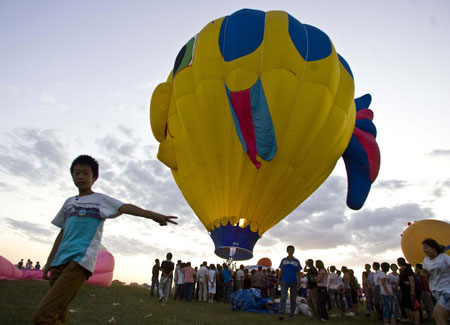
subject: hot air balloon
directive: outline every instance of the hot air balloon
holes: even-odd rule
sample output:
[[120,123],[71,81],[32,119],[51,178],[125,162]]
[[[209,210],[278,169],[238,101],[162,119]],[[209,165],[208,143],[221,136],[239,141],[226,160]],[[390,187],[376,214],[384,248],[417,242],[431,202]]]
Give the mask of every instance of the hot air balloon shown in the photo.
[[272,262],[269,258],[265,257],[266,258],[260,258],[262,259],[258,260],[257,265],[262,266],[269,268],[273,267],[272,266]]
[[355,209],[361,208],[378,173],[380,157],[378,147],[375,141],[376,130],[372,122],[372,112],[368,109],[371,99],[369,94],[354,102],[354,77],[348,64],[336,51],[328,35],[315,27],[301,23],[286,12],[244,9],[212,21],[185,44],[176,57],[173,69],[166,82],[159,84],[153,93],[150,106],[150,121],[153,135],[160,143],[157,158],[171,169],[174,179],[189,204],[210,234],[215,244],[215,252],[219,257],[243,260],[251,258],[254,245],[261,235],[290,213],[315,191],[331,173],[338,159],[344,154],[349,180],[348,205]]
[[414,266],[418,263],[422,263],[425,257],[422,247],[422,242],[424,239],[431,238],[435,240],[440,244],[446,246],[446,253],[450,256],[450,223],[442,221],[430,219],[417,221],[409,225],[404,231],[401,238],[401,248],[406,259],[410,264]]

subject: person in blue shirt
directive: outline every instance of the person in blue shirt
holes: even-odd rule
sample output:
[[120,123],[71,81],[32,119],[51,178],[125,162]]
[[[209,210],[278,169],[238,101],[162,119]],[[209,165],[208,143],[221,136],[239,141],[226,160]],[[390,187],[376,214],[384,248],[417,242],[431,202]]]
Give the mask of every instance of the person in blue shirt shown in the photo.
[[231,276],[231,272],[227,264],[224,263],[223,266],[223,270],[221,271],[223,276],[224,282],[223,295],[222,300],[224,303],[228,303],[232,292],[232,285]]
[[176,224],[174,216],[168,216],[144,209],[134,205],[125,203],[101,193],[94,192],[92,188],[99,175],[99,163],[89,155],[81,155],[73,161],[70,170],[74,184],[78,190],[78,194],[67,199],[52,222],[56,226],[61,229],[54,243],[46,264],[43,269],[43,278],[48,280],[48,272],[50,271],[49,283],[50,287],[38,306],[33,317],[33,324],[65,324],[69,310],[69,304],[76,295],[86,280],[93,274],[102,237],[104,221],[117,217],[121,214],[128,214],[152,220],[160,225],[165,226],[169,223]]
[[279,313],[279,319],[283,320],[286,307],[287,291],[290,290],[290,312],[289,317],[293,317],[295,313],[296,305],[296,298],[299,285],[300,276],[300,272],[302,269],[301,265],[298,259],[293,256],[295,250],[294,246],[290,245],[286,247],[287,249],[288,256],[282,259],[279,267],[280,271],[278,279],[278,283],[281,283],[281,295]]

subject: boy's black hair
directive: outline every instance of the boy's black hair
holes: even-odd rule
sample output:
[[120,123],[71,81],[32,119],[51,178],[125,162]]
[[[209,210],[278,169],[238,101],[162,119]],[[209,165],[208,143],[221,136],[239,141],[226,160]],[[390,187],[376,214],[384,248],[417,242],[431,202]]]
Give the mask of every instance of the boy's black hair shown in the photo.
[[76,165],[86,165],[90,167],[92,171],[93,175],[94,178],[98,178],[99,172],[99,165],[97,161],[95,159],[88,155],[79,155],[72,163],[70,169],[71,175],[73,175],[73,172]]

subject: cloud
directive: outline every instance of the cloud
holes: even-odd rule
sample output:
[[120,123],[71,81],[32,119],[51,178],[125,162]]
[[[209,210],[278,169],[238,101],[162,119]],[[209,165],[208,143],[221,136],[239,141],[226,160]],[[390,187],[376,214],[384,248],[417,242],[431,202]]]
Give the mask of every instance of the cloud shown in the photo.
[[20,92],[19,88],[15,86],[11,85],[0,84],[0,92],[2,92],[15,97],[19,96]]
[[[446,179],[448,180],[437,182],[435,185],[435,187],[433,191],[432,190],[432,195],[434,198],[434,200],[440,198],[444,196],[448,188],[449,190],[450,186],[450,179]],[[433,199],[432,200],[433,202]]]
[[373,186],[375,188],[387,189],[392,190],[397,190],[405,188],[409,186],[411,184],[407,181],[403,180],[386,180],[380,179],[375,182]]
[[[268,247],[273,247],[281,241],[292,244],[299,249],[305,250],[328,249],[333,249],[337,247],[354,246],[360,254],[374,254],[397,248],[400,236],[409,221],[431,218],[435,216],[433,210],[415,203],[406,203],[391,207],[385,207],[373,209],[365,209],[355,212],[347,208],[345,202],[346,183],[344,177],[331,176],[310,198],[296,209],[290,215],[264,234],[264,244]],[[388,181],[383,185],[392,188],[405,186],[402,181]],[[446,186],[450,182],[445,182]]]
[[136,89],[141,91],[145,91],[147,93],[151,94],[154,90],[161,82],[161,80],[152,80],[154,81],[146,82],[142,82],[142,83],[135,86]]
[[63,103],[53,95],[45,92],[41,96],[41,101],[40,110],[48,113],[53,114],[57,112],[63,112],[68,111],[69,107],[65,104]]
[[39,224],[27,221],[17,219],[7,218],[3,218],[2,222],[15,233],[22,237],[26,238],[27,240],[39,242],[47,244],[53,244],[56,234],[55,232],[49,229],[49,227],[44,227]]
[[348,220],[348,209],[345,202],[346,184],[346,178],[338,176],[331,176],[310,197],[288,216],[264,235],[266,240],[277,239],[294,243],[296,247],[303,249],[323,249],[335,247],[338,245],[348,244],[351,240],[350,234],[346,233],[343,226]]
[[138,239],[134,237],[119,235],[116,236],[112,235],[105,235],[102,241],[105,247],[115,255],[132,256],[141,255],[147,255],[151,252],[158,252],[163,253],[167,249],[164,247],[156,247],[143,240]]
[[436,150],[432,150],[428,155],[432,156],[441,157],[449,157],[450,155],[450,150],[446,150],[434,149]]
[[[150,157],[149,153],[157,151],[156,147],[150,145],[142,146],[142,139],[134,134],[130,129],[123,126],[118,126],[121,135],[107,135],[94,141],[101,155],[99,159],[101,171],[99,179],[96,186],[109,195],[145,208],[167,214],[173,214],[181,216],[194,216],[172,177],[170,170],[159,161]],[[188,219],[183,218],[179,220],[182,225]]]
[[[115,160],[119,160],[123,163],[124,159],[133,157],[134,153],[138,146],[138,142],[131,141],[130,137],[132,134],[128,132],[126,138],[128,138],[126,142],[121,137],[113,135],[108,135],[104,137],[94,140],[103,154]],[[124,134],[123,130],[126,130],[124,126],[118,129],[123,132],[120,133]]]
[[4,182],[0,182],[0,191],[5,192],[16,191],[17,189],[18,188],[10,184],[8,184]]
[[7,174],[24,178],[33,183],[47,184],[53,181],[59,176],[62,168],[67,168],[66,149],[62,141],[60,141],[60,134],[55,130],[40,130],[36,128],[17,128],[10,132],[0,134],[2,142],[0,146],[0,161],[3,161],[0,165],[0,171]]

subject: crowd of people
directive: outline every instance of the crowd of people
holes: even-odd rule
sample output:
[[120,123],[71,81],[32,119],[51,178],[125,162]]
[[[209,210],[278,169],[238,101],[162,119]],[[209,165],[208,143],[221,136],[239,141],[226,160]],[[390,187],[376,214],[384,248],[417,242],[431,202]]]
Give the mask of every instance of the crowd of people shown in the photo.
[[172,254],[168,253],[162,264],[157,258],[153,267],[150,295],[157,296],[160,301],[167,302],[170,297],[188,302],[196,299],[201,302],[229,302],[231,294],[237,290],[255,288],[260,290],[262,298],[280,298],[279,319],[283,319],[286,308],[287,292],[290,291],[290,318],[294,316],[297,295],[306,298],[313,317],[328,323],[331,317],[365,315],[372,320],[379,321],[383,320],[384,324],[394,324],[398,322],[418,324],[424,321],[434,321],[438,324],[447,324],[450,308],[450,256],[443,254],[444,248],[431,238],[423,241],[424,252],[427,256],[423,264],[418,264],[413,267],[400,256],[396,264],[374,262],[366,265],[360,283],[352,270],[343,265],[340,269],[333,265],[326,267],[321,260],[307,259],[304,270],[293,255],[295,250],[293,246],[287,246],[288,257],[282,259],[279,268],[273,269],[261,266],[250,270],[242,265],[233,268],[226,264],[209,264],[205,261],[200,266],[192,267],[190,262],[172,262]]
[[40,270],[41,268],[40,262],[38,260],[34,266],[33,265],[33,260],[32,262],[29,258],[27,261],[24,266],[24,261],[22,258],[16,265],[17,268],[21,270]]
[[276,271],[260,267],[251,272],[242,265],[237,270],[233,270],[227,263],[219,264],[209,264],[205,261],[200,266],[193,268],[190,262],[184,262],[178,260],[176,266],[172,259],[172,254],[168,253],[165,260],[160,263],[160,259],[156,259],[152,271],[152,278],[150,290],[150,296],[157,296],[160,301],[167,301],[171,295],[174,299],[178,299],[189,302],[196,298],[199,301],[208,302],[212,303],[216,301],[229,302],[231,294],[236,291],[242,289],[256,288],[260,289],[263,297],[275,297],[275,292],[277,275]]

